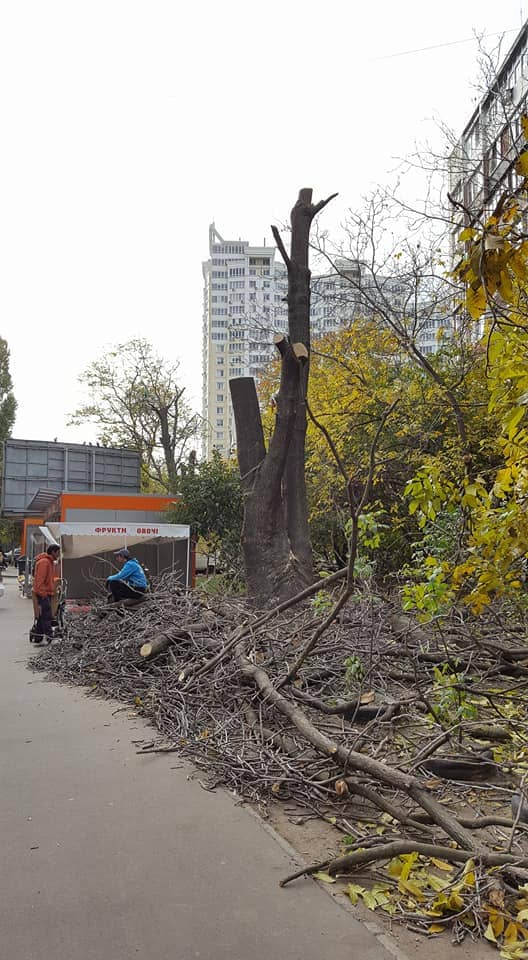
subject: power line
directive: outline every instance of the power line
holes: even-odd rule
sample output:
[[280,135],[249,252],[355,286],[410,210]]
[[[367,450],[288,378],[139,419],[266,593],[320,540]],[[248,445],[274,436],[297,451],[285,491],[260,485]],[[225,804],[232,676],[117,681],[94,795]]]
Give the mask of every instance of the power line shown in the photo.
[[[474,42],[480,38],[473,35],[473,37],[443,43],[407,50],[372,58],[373,62],[401,57],[451,46],[458,45],[470,42]],[[482,34],[481,38],[495,37],[502,36],[514,32],[518,33],[518,28],[512,28],[507,30],[486,34]]]

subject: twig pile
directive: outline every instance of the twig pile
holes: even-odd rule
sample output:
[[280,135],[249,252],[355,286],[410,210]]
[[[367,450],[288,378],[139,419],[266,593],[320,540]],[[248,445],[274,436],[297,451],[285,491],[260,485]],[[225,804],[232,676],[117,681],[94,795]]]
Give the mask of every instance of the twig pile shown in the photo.
[[331,875],[415,851],[430,857],[432,846],[444,861],[504,867],[507,884],[517,886],[528,880],[527,812],[523,797],[528,757],[527,721],[528,653],[524,623],[506,627],[497,617],[468,623],[460,619],[427,632],[394,612],[389,601],[369,595],[356,596],[324,634],[298,672],[291,670],[324,616],[315,603],[303,602],[259,616],[240,600],[218,601],[180,590],[167,578],[137,607],[95,605],[89,613],[71,621],[68,638],[33,657],[30,665],[57,680],[87,686],[94,694],[124,700],[153,721],[161,736],[142,746],[142,752],[174,749],[207,772],[207,786],[223,784],[245,799],[264,803],[274,798],[290,802],[296,811],[323,817],[347,835],[345,856],[324,865]]

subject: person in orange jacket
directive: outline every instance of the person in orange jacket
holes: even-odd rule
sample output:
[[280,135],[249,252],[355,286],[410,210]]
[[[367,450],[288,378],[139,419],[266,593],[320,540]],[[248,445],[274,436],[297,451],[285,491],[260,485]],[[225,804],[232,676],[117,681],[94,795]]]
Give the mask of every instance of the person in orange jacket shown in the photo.
[[60,549],[58,545],[50,545],[45,553],[39,554],[35,561],[33,573],[33,584],[32,589],[34,610],[36,618],[36,630],[33,642],[38,643],[45,639],[50,642],[52,638],[52,607],[51,600],[56,590],[55,577],[55,563],[59,560]]

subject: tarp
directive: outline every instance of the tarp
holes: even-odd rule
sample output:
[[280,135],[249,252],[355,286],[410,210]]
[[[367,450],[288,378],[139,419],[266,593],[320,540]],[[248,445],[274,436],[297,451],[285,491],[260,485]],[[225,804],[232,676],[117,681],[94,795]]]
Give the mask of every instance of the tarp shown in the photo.
[[79,558],[117,550],[121,547],[129,547],[138,543],[160,539],[165,540],[190,540],[190,527],[186,525],[159,523],[100,524],[84,522],[68,522],[54,523],[47,523],[43,530],[48,529],[55,541],[61,544],[63,554],[65,558]]

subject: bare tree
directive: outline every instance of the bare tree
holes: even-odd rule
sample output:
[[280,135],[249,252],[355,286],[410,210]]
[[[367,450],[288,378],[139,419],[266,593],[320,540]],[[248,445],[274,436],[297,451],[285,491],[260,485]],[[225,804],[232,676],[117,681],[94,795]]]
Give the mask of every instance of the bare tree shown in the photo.
[[70,423],[77,424],[92,422],[97,426],[99,441],[106,445],[133,447],[141,452],[144,472],[148,481],[170,493],[177,493],[180,466],[197,434],[198,419],[184,400],[184,388],[178,384],[178,367],[157,355],[149,341],[138,339],[116,346],[90,365],[79,379],[89,388],[90,400],[72,415]]

